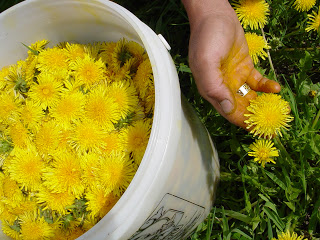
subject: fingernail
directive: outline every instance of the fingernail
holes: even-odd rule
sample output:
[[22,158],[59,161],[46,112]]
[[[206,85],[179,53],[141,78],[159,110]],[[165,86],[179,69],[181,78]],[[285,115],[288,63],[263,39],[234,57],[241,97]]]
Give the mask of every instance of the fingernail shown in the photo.
[[224,112],[224,113],[229,114],[233,109],[233,105],[228,99],[224,99],[224,100],[220,102],[221,107]]

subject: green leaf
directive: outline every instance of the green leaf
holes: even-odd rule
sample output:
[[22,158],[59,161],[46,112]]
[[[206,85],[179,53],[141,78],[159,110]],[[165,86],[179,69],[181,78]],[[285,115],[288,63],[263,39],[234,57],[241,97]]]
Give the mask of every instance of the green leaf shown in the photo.
[[271,211],[271,209],[267,207],[263,207],[263,210],[269,218],[276,226],[280,231],[283,231],[285,227],[285,225],[278,215],[277,212]]
[[265,171],[265,172],[269,178],[275,182],[278,186],[284,190],[286,190],[287,186],[286,188],[285,182],[284,184],[275,174],[270,172],[266,170]]

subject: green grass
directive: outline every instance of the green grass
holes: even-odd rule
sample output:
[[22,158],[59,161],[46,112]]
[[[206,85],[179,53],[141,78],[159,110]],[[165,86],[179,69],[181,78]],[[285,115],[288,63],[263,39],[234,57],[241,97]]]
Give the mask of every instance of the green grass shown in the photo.
[[[282,86],[281,94],[290,104],[294,118],[289,131],[283,133],[283,137],[274,141],[280,152],[275,165],[268,165],[264,168],[255,163],[247,154],[248,147],[253,141],[252,135],[228,122],[223,118],[199,95],[187,61],[189,26],[187,17],[183,7],[179,0],[156,0],[152,1],[138,0],[134,1],[124,0],[116,1],[132,12],[156,32],[162,34],[172,47],[171,54],[175,62],[179,75],[181,90],[196,110],[212,137],[219,153],[221,168],[221,178],[214,207],[208,217],[196,230],[189,240],[229,239],[270,239],[279,233],[288,229],[302,235],[307,239],[320,239],[320,137],[319,133],[320,67],[320,37],[315,32],[305,33],[307,13],[300,13],[292,8],[292,2],[285,0],[267,0],[271,7],[268,23],[264,29],[268,41],[271,46],[270,53],[276,72],[272,71],[268,60],[261,61],[256,67],[267,76],[273,80],[276,76]],[[0,6],[1,11],[20,1],[1,1]],[[317,11],[319,0],[313,10]]]

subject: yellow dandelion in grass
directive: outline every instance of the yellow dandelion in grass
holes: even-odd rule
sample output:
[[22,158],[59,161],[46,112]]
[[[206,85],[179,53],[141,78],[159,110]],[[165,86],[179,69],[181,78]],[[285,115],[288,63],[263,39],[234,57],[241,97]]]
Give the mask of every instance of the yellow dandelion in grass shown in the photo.
[[12,141],[14,147],[25,148],[31,143],[31,136],[27,128],[19,121],[18,121],[11,124],[10,124],[8,128],[10,137]]
[[16,97],[11,94],[2,93],[1,95],[0,93],[0,122],[7,123],[11,122],[14,120],[18,119],[19,113],[19,107],[20,107],[22,103],[21,99],[20,99]]
[[71,193],[67,191],[59,193],[53,192],[48,189],[49,188],[43,187],[41,188],[40,188],[39,192],[36,193],[37,203],[44,207],[43,209],[49,209],[63,215],[67,214],[67,210],[66,207],[71,206],[75,200],[75,196]]
[[302,236],[298,236],[296,232],[295,234],[293,231],[292,235],[289,231],[289,230],[286,232],[282,232],[282,233],[278,235],[278,239],[274,238],[271,239],[274,240],[302,240],[305,238]]
[[122,118],[125,119],[127,115],[131,112],[133,112],[139,100],[137,94],[137,92],[134,86],[130,84],[131,83],[127,81],[123,81],[121,82],[115,82],[111,84],[108,88],[107,93],[108,98],[110,97],[114,99],[117,104],[118,108],[119,111]]
[[85,114],[87,118],[92,120],[98,124],[104,127],[108,131],[114,128],[114,124],[120,120],[121,116],[116,99],[110,96],[107,96],[107,90],[104,86],[99,86],[91,91],[87,97],[87,102],[85,108]]
[[21,239],[20,236],[19,228],[15,227],[11,226],[13,225],[8,224],[8,222],[4,221],[2,221],[2,229],[1,227],[2,232],[8,236],[12,239],[16,240],[20,240]]
[[138,91],[140,96],[143,98],[145,97],[146,91],[153,82],[153,73],[151,64],[149,59],[146,59],[140,64],[137,70],[136,74],[133,79],[134,84]]
[[10,207],[15,207],[21,203],[19,202],[22,202],[24,198],[24,196],[18,185],[16,181],[12,179],[6,174],[0,173],[0,201],[5,204],[12,206]]
[[87,153],[82,155],[80,164],[82,171],[82,180],[88,190],[89,189],[98,185],[97,176],[97,172],[100,167],[100,160],[101,156],[99,154],[93,153]]
[[54,117],[56,122],[64,127],[66,127],[70,126],[70,124],[83,117],[84,113],[85,97],[83,93],[79,91],[80,92],[73,92],[65,91],[61,96],[61,98],[53,108],[52,106],[51,112],[51,116]]
[[35,103],[39,105],[44,109],[48,108],[46,107],[51,107],[56,105],[60,98],[61,92],[63,88],[62,82],[58,81],[52,74],[48,73],[40,73],[37,77],[37,83],[33,84],[30,88],[28,95]]
[[82,195],[85,189],[81,178],[81,174],[80,159],[74,154],[66,152],[62,152],[55,155],[54,160],[49,167],[45,168],[43,172],[44,185],[54,193],[62,193],[67,191],[68,193],[73,194],[78,198]]
[[251,129],[250,132],[254,134],[252,135],[267,138],[271,139],[274,135],[278,135],[282,136],[281,129],[285,129],[285,130],[289,127],[288,122],[292,122],[293,117],[289,115],[290,111],[290,107],[288,102],[281,98],[281,96],[276,94],[270,93],[265,93],[250,101],[250,105],[246,109],[251,113],[243,115],[249,118],[245,122],[247,125],[247,129]]
[[46,158],[48,156],[46,155],[51,155],[56,152],[57,148],[58,148],[59,138],[59,131],[60,129],[56,126],[56,122],[53,120],[49,121],[47,121],[42,123],[42,124],[39,128],[38,133],[37,131],[34,138],[34,142],[37,148],[37,149],[42,156]]
[[245,37],[248,45],[249,50],[249,54],[251,57],[255,65],[256,64],[259,62],[259,57],[264,60],[267,56],[267,54],[264,49],[268,49],[270,48],[264,39],[263,36],[260,36],[255,33],[245,33]]
[[9,69],[11,68],[7,67],[3,67],[0,71],[0,90],[3,90],[7,85],[7,81],[6,79],[10,72]]
[[105,144],[104,148],[100,149],[103,154],[110,154],[113,150],[123,151],[124,149],[123,141],[121,137],[122,136],[121,131],[112,131],[107,133],[106,133],[104,137],[103,138],[103,142],[104,140]]
[[117,197],[111,193],[107,194],[103,188],[96,186],[98,187],[92,188],[91,188],[89,192],[86,193],[86,199],[89,201],[85,204],[87,205],[87,210],[90,211],[90,215],[92,215],[92,217],[97,217],[101,218],[105,216],[111,209],[115,204],[118,201],[119,197]]
[[274,147],[273,148],[273,143],[272,141],[267,139],[268,140],[262,139],[258,139],[252,144],[248,147],[251,149],[251,152],[248,152],[248,155],[254,157],[254,161],[260,163],[264,168],[266,163],[276,163],[273,158],[279,156],[278,150]]
[[38,53],[42,51],[43,51],[49,42],[48,40],[44,39],[42,40],[37,41],[34,43],[32,43],[29,47],[31,50],[28,51],[29,56],[30,55],[35,55],[33,54]]
[[84,58],[85,56],[85,51],[83,45],[79,44],[68,43],[67,41],[65,48],[69,61],[74,61],[78,58]]
[[80,122],[79,122],[74,126],[73,133],[70,137],[70,145],[71,145],[73,149],[80,153],[90,152],[94,152],[99,153],[101,148],[104,148],[105,144],[103,140],[104,135],[106,134],[106,130],[101,127],[91,120],[85,119],[84,121]]
[[312,31],[317,31],[319,34],[320,30],[320,8],[318,12],[318,13],[314,11],[312,11],[312,14],[308,14],[308,27],[306,29],[307,32]]
[[36,67],[41,72],[49,72],[55,76],[64,79],[68,76],[69,69],[68,58],[67,52],[63,49],[58,48],[54,47],[56,48],[49,48],[39,53],[38,58],[38,63]]
[[36,212],[34,213],[29,213],[22,216],[21,215],[20,222],[20,235],[22,239],[27,240],[39,240],[50,239],[54,237],[53,232],[54,234],[54,230],[53,228],[50,224],[45,221],[44,216],[40,216],[40,214]]
[[316,2],[316,0],[295,0],[293,4],[294,8],[298,11],[301,12],[310,10],[315,4]]
[[251,29],[256,29],[263,28],[264,26],[267,22],[267,17],[269,14],[269,7],[268,3],[264,0],[239,0],[239,3],[234,3],[234,8],[239,20],[245,29],[248,25]]
[[102,59],[97,60],[97,61],[86,54],[84,58],[83,59],[79,58],[78,58],[74,61],[70,63],[70,67],[73,71],[73,73],[77,82],[77,85],[84,85],[85,89],[88,89],[93,85],[105,79],[105,68],[106,70],[105,64],[100,60]]
[[134,175],[134,170],[133,165],[126,154],[118,151],[115,151],[101,160],[101,167],[98,172],[100,174],[98,175],[101,184],[104,188],[106,192],[113,192],[117,196],[121,196],[126,189],[129,185]]
[[10,175],[10,177],[23,187],[24,189],[33,191],[38,189],[41,183],[42,176],[42,172],[45,166],[45,163],[39,155],[34,147],[30,146],[27,150],[23,149],[15,148],[13,157],[10,162],[6,167]]
[[44,118],[45,114],[45,113],[40,105],[36,104],[34,101],[26,99],[25,104],[21,106],[21,107],[19,111],[20,115],[20,119],[23,124],[29,129],[34,132],[39,126],[39,122]]
[[125,145],[128,152],[131,152],[134,158],[135,162],[139,165],[142,159],[148,143],[151,129],[151,121],[145,120],[140,120],[138,121],[137,121],[132,125],[123,131],[123,140],[125,141]]

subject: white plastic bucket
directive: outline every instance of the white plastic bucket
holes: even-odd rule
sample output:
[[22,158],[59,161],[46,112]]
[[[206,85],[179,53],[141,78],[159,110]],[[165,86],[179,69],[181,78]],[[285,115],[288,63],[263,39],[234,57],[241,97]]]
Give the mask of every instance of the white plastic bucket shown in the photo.
[[[203,221],[210,212],[215,196],[215,191],[219,176],[219,161],[216,151],[206,130],[193,110],[181,95],[177,73],[171,57],[162,41],[152,30],[131,13],[122,7],[110,1],[102,0],[27,0],[11,8],[0,14],[0,68],[13,63],[26,57],[26,50],[21,42],[28,45],[42,39],[49,39],[51,46],[63,41],[86,43],[97,41],[116,41],[123,37],[138,42],[144,46],[149,56],[153,68],[155,87],[155,107],[153,124],[149,142],[141,164],[134,178],[125,193],[107,215],[91,229],[77,239],[88,239],[93,240],[112,239],[116,240],[125,239],[160,239],[181,240],[190,235],[197,225]],[[10,239],[5,236],[0,231],[0,239]]]

